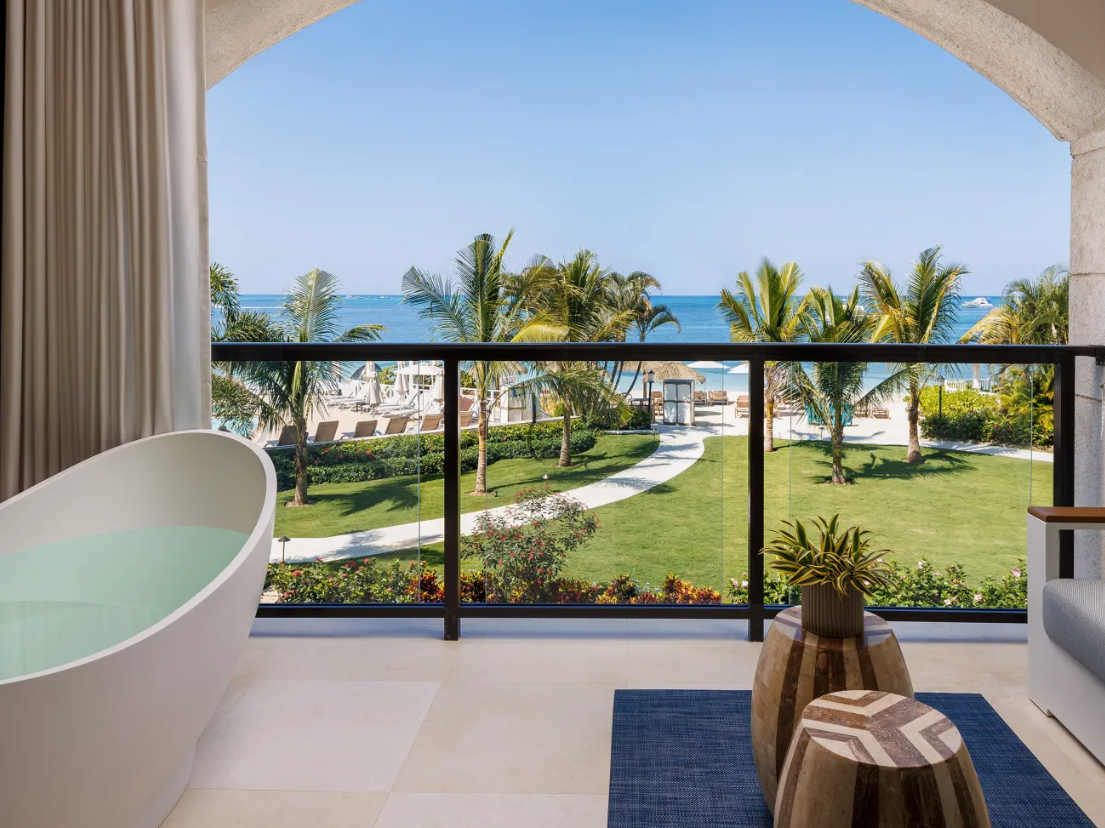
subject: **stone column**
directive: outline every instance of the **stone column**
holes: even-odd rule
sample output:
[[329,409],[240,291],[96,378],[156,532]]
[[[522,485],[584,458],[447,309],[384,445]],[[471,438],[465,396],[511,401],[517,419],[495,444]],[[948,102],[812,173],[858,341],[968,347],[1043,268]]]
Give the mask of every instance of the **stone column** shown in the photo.
[[[1105,345],[1105,129],[1072,141],[1070,297],[1070,343],[1080,345]],[[1105,502],[1105,477],[1103,397],[1105,370],[1089,359],[1081,358],[1077,360],[1076,405],[1076,468],[1075,499],[1078,506],[1102,506]],[[1099,578],[1105,573],[1102,535],[1097,533],[1075,533],[1075,574],[1076,578]]]

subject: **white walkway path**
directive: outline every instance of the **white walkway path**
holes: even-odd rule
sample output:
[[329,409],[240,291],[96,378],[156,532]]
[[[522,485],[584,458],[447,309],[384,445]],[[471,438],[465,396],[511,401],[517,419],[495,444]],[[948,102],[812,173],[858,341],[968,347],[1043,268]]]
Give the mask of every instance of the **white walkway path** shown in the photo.
[[[677,427],[657,426],[661,438],[656,451],[643,461],[619,473],[595,483],[569,490],[567,494],[580,501],[589,509],[607,505],[639,494],[671,479],[692,466],[703,455],[705,439],[718,433],[716,427]],[[444,520],[439,518],[322,538],[296,538],[288,543],[286,560],[290,562],[310,561],[319,558],[326,561],[367,556],[441,542],[444,536]],[[460,531],[466,535],[474,531],[478,517],[483,511],[462,514]],[[281,561],[281,545],[274,539],[270,560]],[[510,504],[489,509],[486,513],[498,516],[505,514]]]

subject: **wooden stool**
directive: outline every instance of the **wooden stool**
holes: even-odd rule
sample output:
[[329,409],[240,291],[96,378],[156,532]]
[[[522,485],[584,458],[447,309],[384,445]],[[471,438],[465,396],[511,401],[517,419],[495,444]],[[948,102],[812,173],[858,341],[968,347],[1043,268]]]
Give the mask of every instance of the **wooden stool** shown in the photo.
[[915,826],[939,826],[943,828],[988,828],[990,822],[983,794],[968,751],[956,727],[943,714],[913,699],[878,691],[851,690],[828,694],[808,704],[801,718],[783,768],[775,810],[775,828],[856,828],[905,828]]
[[793,607],[779,614],[769,629],[759,658],[753,687],[751,733],[754,758],[766,804],[774,812],[778,781],[794,730],[807,704],[819,696],[839,690],[883,690],[912,698],[913,689],[900,647],[888,622],[870,613],[865,613],[865,630],[863,635],[851,638],[831,638],[806,632],[801,625],[801,607]]

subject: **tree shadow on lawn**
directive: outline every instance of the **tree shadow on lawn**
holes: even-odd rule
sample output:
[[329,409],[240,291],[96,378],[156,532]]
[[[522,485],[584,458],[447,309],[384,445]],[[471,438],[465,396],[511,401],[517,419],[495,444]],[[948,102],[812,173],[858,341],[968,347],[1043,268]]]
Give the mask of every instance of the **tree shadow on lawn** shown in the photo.
[[[642,442],[627,453],[616,454],[610,451],[597,452],[593,449],[578,456],[570,467],[560,468],[556,459],[537,459],[533,461],[539,464],[533,473],[500,483],[495,481],[495,468],[498,463],[491,463],[487,469],[489,492],[499,488],[515,490],[544,486],[546,482],[559,490],[574,488],[598,481],[619,472],[611,471],[605,474],[596,473],[593,467],[604,462],[621,459],[630,467],[652,455],[659,441]],[[372,481],[361,490],[351,493],[326,493],[312,494],[311,499],[319,503],[332,502],[339,505],[338,512],[341,517],[348,517],[380,505],[388,512],[414,509],[418,505],[423,486],[434,485],[443,486],[443,475],[432,475],[421,478],[408,476]],[[462,490],[474,484],[475,470],[462,474]],[[549,481],[544,481],[544,474],[549,474]]]
[[[883,480],[896,479],[900,480],[934,478],[962,474],[975,470],[975,466],[958,454],[939,449],[923,452],[926,462],[922,464],[911,464],[902,459],[892,459],[867,451],[867,460],[857,467],[847,462],[847,454],[857,452],[856,447],[845,453],[843,466],[846,477],[850,483],[856,483],[865,479]],[[818,452],[829,459],[816,461],[817,466],[827,470],[820,482],[828,483],[832,480],[831,444],[823,443],[815,447]]]
[[395,478],[388,481],[372,481],[375,485],[368,485],[364,488],[352,493],[323,493],[311,496],[319,503],[330,502],[341,505],[338,511],[341,517],[347,517],[381,505],[389,512],[414,509],[420,501],[420,486],[444,479],[439,475],[421,479],[410,477]]

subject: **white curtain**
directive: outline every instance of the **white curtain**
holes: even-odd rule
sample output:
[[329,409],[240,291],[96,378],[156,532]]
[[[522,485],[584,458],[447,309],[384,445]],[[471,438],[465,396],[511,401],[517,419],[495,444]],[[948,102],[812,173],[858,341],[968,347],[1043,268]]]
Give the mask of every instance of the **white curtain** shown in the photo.
[[202,0],[7,0],[2,252],[0,264],[0,500],[94,454],[142,436],[186,428],[210,427],[209,304],[207,237],[207,177]]

